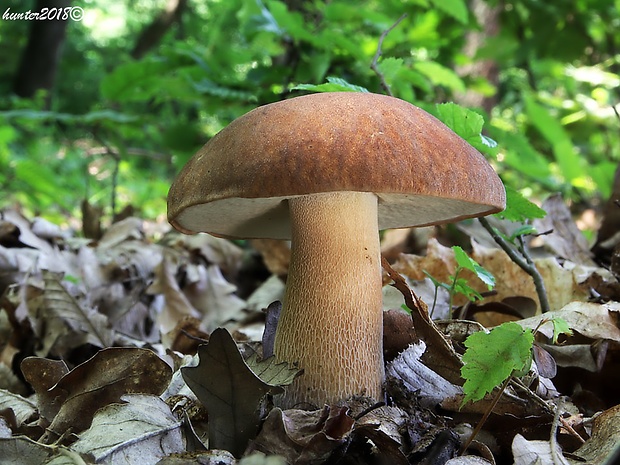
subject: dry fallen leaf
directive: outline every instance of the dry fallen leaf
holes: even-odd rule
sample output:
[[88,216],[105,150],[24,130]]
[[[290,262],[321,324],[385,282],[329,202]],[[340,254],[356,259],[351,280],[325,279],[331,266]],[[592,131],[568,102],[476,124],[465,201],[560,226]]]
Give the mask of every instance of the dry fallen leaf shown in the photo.
[[40,354],[57,353],[63,354],[67,350],[86,343],[102,348],[110,346],[113,341],[113,334],[106,317],[95,309],[87,307],[85,303],[78,302],[76,298],[67,291],[62,282],[62,275],[43,270],[42,275],[44,282],[43,300],[45,304],[38,316],[49,323],[61,322],[63,324],[55,325],[56,332],[47,331],[44,340],[44,347]]
[[49,390],[49,397],[41,400],[49,402],[45,408],[58,411],[42,441],[53,440],[70,428],[74,432],[82,431],[90,426],[94,413],[100,408],[114,402],[118,402],[121,396],[128,393],[141,393],[159,395],[164,391],[171,379],[171,368],[150,350],[135,348],[108,348],[100,351],[94,356],[65,375]]
[[133,239],[140,240],[144,238],[143,223],[142,219],[135,217],[130,217],[112,224],[98,242],[98,247],[103,248],[112,248],[125,241]]
[[72,455],[69,450],[61,446],[54,447],[45,445],[37,442],[25,436],[19,436],[10,438],[0,438],[0,463],[10,465],[32,464],[51,465],[77,465],[75,461],[68,458]]
[[251,242],[252,246],[260,253],[269,272],[276,276],[283,277],[287,275],[290,262],[290,257],[291,253],[290,248],[290,242],[288,241],[273,239],[253,239]]
[[416,344],[412,345],[396,357],[393,361],[388,364],[386,371],[386,376],[401,382],[404,387],[419,397],[420,404],[424,407],[433,408],[444,400],[462,394],[462,389],[457,385],[453,384],[423,364],[420,359],[427,347],[424,341],[418,341]]
[[555,450],[549,441],[537,440],[528,440],[519,433],[513,438],[512,451],[514,458],[514,465],[552,464],[563,465],[568,465],[568,462],[562,454],[561,450],[556,445]]
[[616,406],[604,411],[594,419],[592,434],[589,440],[573,454],[586,460],[590,463],[596,464],[605,463],[605,458],[610,457],[615,450],[619,447],[620,441],[620,404]]
[[42,417],[51,422],[58,412],[60,405],[55,402],[56,393],[51,389],[58,381],[70,371],[64,361],[54,360],[38,357],[28,357],[22,361],[20,367],[25,379],[33,388],[37,397],[37,406]]
[[547,213],[544,218],[534,220],[533,224],[538,231],[545,234],[540,237],[545,246],[557,257],[570,260],[577,264],[592,267],[597,266],[592,258],[592,254],[586,238],[576,225],[569,207],[560,194],[550,196],[543,202],[542,207]]
[[392,465],[407,465],[409,462],[403,450],[407,443],[404,437],[404,433],[407,429],[410,423],[409,416],[402,410],[395,406],[381,406],[370,411],[357,420],[354,426],[354,435],[359,435],[368,438],[376,447],[378,451],[374,454],[379,463],[388,463]]
[[285,410],[274,408],[266,418],[259,434],[252,444],[252,450],[257,450],[265,453],[283,456],[287,462],[301,465],[322,463],[339,447],[346,443],[353,429],[355,421],[347,413],[347,407],[338,407],[332,408],[325,406],[322,410],[309,411],[293,409]]
[[[605,339],[620,342],[620,329],[617,324],[618,319],[620,316],[620,303],[616,302],[611,302],[602,304],[586,302],[571,302],[559,310],[545,313],[545,314],[518,321],[517,323],[525,328],[536,329],[542,320],[556,318],[561,318],[567,322],[568,327],[582,335],[592,339]],[[540,327],[539,331],[549,338],[553,336],[553,324],[549,322]]]
[[217,265],[228,274],[233,274],[237,272],[241,265],[244,251],[238,246],[229,240],[205,234],[186,235],[176,232],[170,232],[166,238],[166,243],[170,243],[176,249],[181,248],[189,251],[193,254],[197,254],[206,260],[208,264],[213,264]]
[[121,396],[122,403],[110,404],[97,411],[94,417],[90,428],[80,434],[79,440],[72,445],[72,450],[93,456],[96,463],[104,463],[110,465],[138,463],[142,465],[154,465],[161,459],[170,454],[183,452],[185,449],[181,432],[181,423],[170,411],[169,406],[158,397],[151,395],[130,394]]
[[452,250],[448,247],[443,246],[434,238],[430,238],[427,246],[426,255],[420,256],[409,254],[401,254],[393,265],[393,269],[403,275],[413,280],[420,281],[426,279],[425,271],[440,281],[447,282],[449,275],[453,273],[456,267],[456,261]]
[[0,413],[9,410],[13,412],[18,427],[19,427],[35,416],[37,411],[38,405],[31,400],[19,395],[3,389],[0,389]]
[[[552,309],[558,309],[572,301],[587,301],[590,297],[589,278],[596,275],[604,282],[615,280],[609,271],[599,267],[577,264],[567,260],[560,263],[555,256],[547,256],[533,260],[544,280],[549,304]],[[532,278],[515,263],[509,257],[503,250],[495,247],[486,247],[473,240],[471,257],[495,277],[496,283],[493,296],[484,298],[484,302],[494,302],[517,296],[531,298],[538,304],[538,298]],[[442,282],[449,282],[449,276],[454,272],[456,263],[451,249],[438,243],[435,239],[430,239],[425,257],[406,254],[400,255],[393,268],[404,276],[415,281],[425,280],[424,270],[436,279]],[[465,271],[462,277],[468,280],[468,284],[479,292],[483,292],[487,290],[484,284]],[[461,305],[468,301],[462,296],[456,295],[455,303]]]
[[157,295],[163,300],[162,310],[158,317],[157,322],[161,332],[164,334],[169,332],[174,329],[178,321],[186,317],[191,317],[198,318],[200,315],[181,290],[175,277],[176,269],[172,252],[165,251],[162,259],[160,263],[155,269],[155,278],[152,284],[146,291],[148,294]]
[[235,295],[237,288],[225,279],[218,265],[210,265],[205,268],[204,266],[195,267],[195,277],[189,279],[189,284],[182,289],[189,301],[202,315],[203,324],[208,332],[232,320],[239,319],[242,315],[241,310],[245,308],[245,302]]

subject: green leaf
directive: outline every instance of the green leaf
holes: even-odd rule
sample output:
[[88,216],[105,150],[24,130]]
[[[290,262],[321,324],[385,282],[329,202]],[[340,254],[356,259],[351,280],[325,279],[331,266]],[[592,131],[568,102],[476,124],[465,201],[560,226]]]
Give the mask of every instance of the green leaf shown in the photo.
[[197,82],[192,82],[192,86],[197,92],[218,97],[225,99],[245,101],[256,101],[256,97],[253,92],[236,89],[234,89],[220,85],[207,78],[204,78]]
[[312,43],[316,42],[316,38],[310,31],[306,29],[306,24],[302,15],[298,12],[292,12],[288,10],[286,4],[279,1],[273,0],[267,2],[268,9],[276,23],[290,35],[294,39],[297,41],[306,41]]
[[413,67],[428,78],[434,85],[445,87],[455,92],[465,92],[465,85],[461,78],[451,69],[433,61],[422,61],[414,63]]
[[53,170],[47,164],[43,164],[33,159],[22,159],[15,162],[15,175],[17,179],[25,183],[28,188],[26,190],[28,194],[35,193],[39,196],[47,196],[53,199],[57,198],[58,190],[58,186],[56,182],[56,176]]
[[576,151],[573,143],[564,128],[557,119],[552,116],[546,108],[536,102],[532,95],[525,94],[525,108],[531,122],[536,128],[551,145],[556,160],[561,170],[563,175],[567,180],[572,182],[584,175],[584,167],[581,158]]
[[[148,442],[147,438],[157,438],[158,445],[161,449],[151,456],[156,457],[174,453],[184,452],[183,441],[181,434],[181,422],[171,411],[169,406],[158,396],[138,394],[125,394],[121,398],[122,403],[112,403],[104,406],[96,412],[92,424],[89,429],[80,433],[78,441],[71,445],[72,450],[85,454],[91,454],[96,462],[101,463],[115,463],[119,449],[123,449],[127,457],[133,455],[126,449],[132,449],[126,445],[141,439],[141,450],[145,454]],[[67,465],[81,463],[76,460],[63,462]],[[153,463],[157,459],[147,461]],[[125,459],[131,463],[132,459]],[[61,465],[54,461],[55,465]]]
[[121,102],[126,101],[140,101],[150,98],[162,84],[162,75],[169,71],[170,64],[165,60],[160,59],[156,60],[153,59],[127,63],[120,65],[102,79],[100,87],[101,93],[104,98]]
[[517,170],[524,174],[529,178],[535,179],[540,183],[544,184],[549,190],[556,190],[560,187],[552,178],[551,170],[548,161],[545,156],[535,149],[523,134],[502,130],[497,128],[493,128],[495,137],[502,140],[502,144],[505,151],[504,164]]
[[402,67],[404,68],[400,71],[398,83],[405,85],[410,85],[416,87],[420,89],[425,93],[432,93],[433,89],[431,84],[427,77],[423,74],[415,70],[408,67]]
[[568,322],[562,318],[558,317],[553,317],[551,320],[553,324],[554,329],[553,336],[553,343],[557,345],[558,338],[561,334],[572,335],[573,333],[572,329],[569,326]]
[[457,20],[463,24],[467,24],[468,20],[468,8],[466,2],[463,0],[432,0],[435,7],[450,16]]
[[457,134],[477,149],[484,150],[497,147],[497,143],[491,139],[481,134],[484,124],[484,118],[479,114],[469,109],[460,106],[454,103],[437,104],[436,107],[439,119]]
[[514,230],[508,239],[512,243],[516,238],[520,236],[524,236],[536,234],[538,233],[537,229],[532,225],[530,224],[524,224],[520,226],[515,230]]
[[534,338],[531,330],[525,330],[515,322],[508,322],[496,327],[488,333],[481,331],[470,335],[465,341],[466,350],[463,356],[464,365],[461,370],[461,375],[466,381],[463,388],[465,394],[462,405],[470,401],[476,402],[492,391],[496,387],[500,385],[515,372],[519,372],[525,369],[531,361],[531,352]]
[[392,85],[395,79],[399,73],[403,68],[404,62],[401,58],[388,57],[381,60],[378,64],[378,68],[388,85]]
[[342,78],[332,77],[327,77],[327,83],[317,85],[311,84],[300,84],[292,88],[292,90],[306,90],[316,92],[340,92],[344,91],[349,92],[368,92],[367,88],[351,84]]
[[510,186],[505,186],[506,190],[506,209],[499,213],[495,214],[497,217],[511,221],[518,222],[525,222],[528,220],[539,218],[544,218],[546,214],[545,210],[544,210],[528,200],[519,192]]
[[[17,135],[15,128],[7,124],[5,125],[0,125],[0,163],[6,163],[9,161],[11,153],[10,144],[16,139]],[[4,169],[0,170],[4,172]]]
[[495,286],[495,279],[493,275],[474,260],[459,246],[453,246],[452,249],[454,252],[457,264],[461,267],[469,270],[476,274],[477,277],[487,285],[490,290]]
[[452,292],[456,294],[461,294],[465,296],[469,300],[473,302],[477,300],[481,300],[483,298],[481,294],[469,285],[469,283],[466,279],[462,278],[458,278],[453,284],[452,288],[453,290]]

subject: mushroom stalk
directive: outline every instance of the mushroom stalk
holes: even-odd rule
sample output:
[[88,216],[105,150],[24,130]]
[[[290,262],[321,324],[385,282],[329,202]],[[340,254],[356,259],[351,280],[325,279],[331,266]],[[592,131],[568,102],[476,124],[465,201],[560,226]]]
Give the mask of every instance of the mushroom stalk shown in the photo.
[[282,312],[276,332],[275,353],[279,360],[298,363],[304,372],[287,390],[282,406],[287,408],[304,402],[319,407],[325,403],[335,403],[354,395],[364,395],[377,399],[381,397],[384,372],[382,349],[382,285],[377,211],[378,199],[374,193],[346,192],[332,192],[295,197],[289,200],[292,236],[290,265]]

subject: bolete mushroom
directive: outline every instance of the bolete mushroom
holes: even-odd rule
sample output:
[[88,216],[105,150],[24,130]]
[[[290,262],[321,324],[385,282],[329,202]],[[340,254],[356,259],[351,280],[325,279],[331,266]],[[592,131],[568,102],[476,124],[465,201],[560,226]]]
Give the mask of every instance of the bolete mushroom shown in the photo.
[[505,193],[502,182],[482,155],[433,116],[407,102],[384,95],[344,92],[306,95],[256,108],[232,122],[215,136],[187,163],[170,189],[168,200],[168,219],[175,228],[185,233],[205,232],[229,238],[275,238],[291,240],[291,261],[281,317],[276,330],[275,353],[279,360],[298,363],[305,371],[287,391],[281,405],[336,403],[356,394],[381,399],[384,370],[382,352],[382,284],[378,230],[382,229],[430,225],[490,214],[504,209]]

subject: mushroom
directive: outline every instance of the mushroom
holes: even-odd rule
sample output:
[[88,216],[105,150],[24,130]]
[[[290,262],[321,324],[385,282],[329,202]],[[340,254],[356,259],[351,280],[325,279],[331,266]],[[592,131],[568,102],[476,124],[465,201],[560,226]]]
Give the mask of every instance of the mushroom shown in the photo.
[[319,406],[325,403],[337,403],[357,394],[381,400],[384,371],[382,351],[382,286],[379,229],[432,225],[498,212],[505,207],[505,192],[502,182],[483,156],[436,118],[401,99],[369,93],[336,92],[301,96],[259,107],[238,118],[217,134],[187,163],[171,187],[168,198],[168,219],[175,228],[186,233],[205,232],[229,238],[270,238],[291,240],[291,260],[281,316],[276,329],[275,352],[277,359],[298,364],[305,371],[286,391],[280,405],[287,407],[303,403]]

